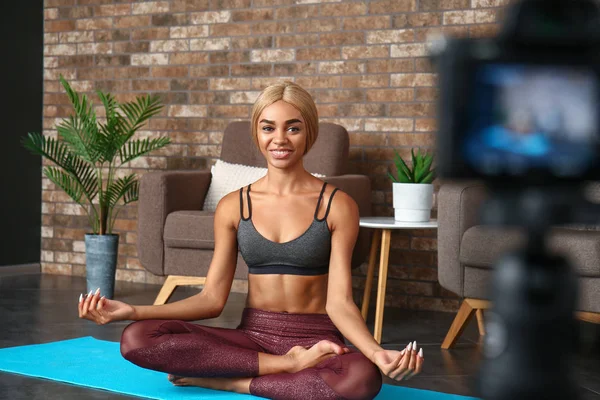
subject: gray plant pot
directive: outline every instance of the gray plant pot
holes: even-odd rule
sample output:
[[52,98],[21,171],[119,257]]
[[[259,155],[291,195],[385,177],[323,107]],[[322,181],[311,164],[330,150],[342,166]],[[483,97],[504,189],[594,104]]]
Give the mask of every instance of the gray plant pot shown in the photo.
[[119,236],[114,234],[108,235],[103,235],[85,234],[86,258],[86,266],[87,288],[88,294],[90,290],[95,291],[100,287],[101,294],[107,298],[112,299],[114,295],[114,288],[117,263],[118,248]]

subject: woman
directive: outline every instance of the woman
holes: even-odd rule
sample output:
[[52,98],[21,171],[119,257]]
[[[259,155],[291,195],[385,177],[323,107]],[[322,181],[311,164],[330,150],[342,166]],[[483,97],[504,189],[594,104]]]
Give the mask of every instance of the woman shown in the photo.
[[[80,297],[79,316],[102,324],[118,320],[135,320],[123,332],[120,350],[126,359],[142,367],[169,373],[169,379],[176,385],[191,385],[255,395],[275,399],[373,399],[381,388],[381,372],[396,380],[407,379],[420,372],[423,361],[422,350],[417,353],[415,341],[402,351],[383,350],[370,334],[352,297],[351,274],[351,259],[359,228],[358,206],[348,195],[314,177],[303,168],[303,157],[315,142],[318,132],[318,115],[313,99],[304,89],[290,81],[266,87],[254,104],[252,115],[252,136],[268,164],[267,175],[249,186],[226,196],[220,201],[215,214],[215,249],[204,289],[198,294],[178,302],[157,306],[134,306],[101,297],[99,291]],[[216,317],[221,313],[229,294],[236,265],[238,246],[249,268],[247,303],[238,329],[212,328],[186,322]],[[351,351],[343,344],[346,337],[360,351]]]

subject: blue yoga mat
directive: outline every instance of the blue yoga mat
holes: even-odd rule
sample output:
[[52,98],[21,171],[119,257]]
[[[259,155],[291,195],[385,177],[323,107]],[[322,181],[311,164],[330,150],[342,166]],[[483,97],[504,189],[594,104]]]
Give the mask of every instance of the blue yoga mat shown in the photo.
[[[188,399],[201,400],[219,399],[228,400],[261,399],[259,397],[193,387],[177,387],[168,382],[166,374],[137,367],[121,357],[119,349],[119,343],[99,340],[89,337],[70,340],[0,349],[0,371],[8,372],[58,381],[130,395],[162,400],[184,400]],[[468,397],[387,385],[385,385],[375,400],[477,400]]]

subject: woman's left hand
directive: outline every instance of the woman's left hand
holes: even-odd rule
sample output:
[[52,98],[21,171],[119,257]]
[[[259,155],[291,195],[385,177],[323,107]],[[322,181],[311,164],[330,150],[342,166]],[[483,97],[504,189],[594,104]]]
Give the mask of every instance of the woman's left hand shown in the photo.
[[373,355],[373,361],[385,375],[397,381],[407,380],[421,372],[424,360],[422,348],[417,353],[416,341],[411,343],[402,351],[388,350],[384,350],[376,351]]

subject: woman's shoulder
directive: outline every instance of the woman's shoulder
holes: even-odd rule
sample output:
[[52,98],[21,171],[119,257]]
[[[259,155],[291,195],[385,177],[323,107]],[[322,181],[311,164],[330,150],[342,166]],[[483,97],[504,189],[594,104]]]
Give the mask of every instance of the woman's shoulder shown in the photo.
[[221,198],[217,205],[215,212],[218,215],[226,216],[230,216],[235,219],[236,215],[239,216],[240,206],[240,189],[229,193]]

